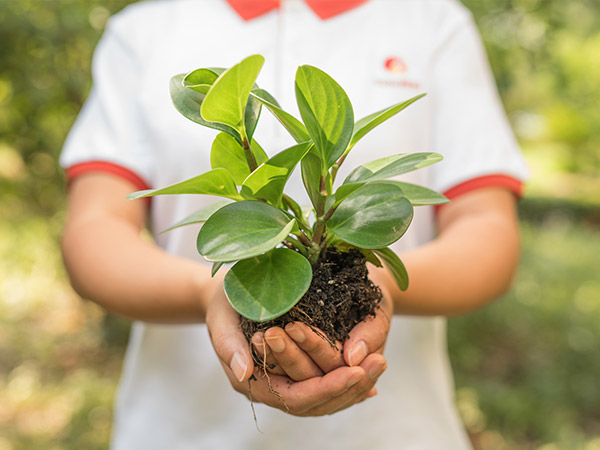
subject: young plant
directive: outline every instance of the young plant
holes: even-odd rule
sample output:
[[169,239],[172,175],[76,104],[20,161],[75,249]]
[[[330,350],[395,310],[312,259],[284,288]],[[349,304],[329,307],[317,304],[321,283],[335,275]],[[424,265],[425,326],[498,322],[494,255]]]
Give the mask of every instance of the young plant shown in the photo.
[[[235,263],[225,276],[224,287],[233,308],[243,316],[254,321],[263,322],[283,315],[297,303],[309,288],[312,277],[312,267],[326,248],[334,247],[342,251],[357,249],[372,263],[380,267],[385,263],[401,289],[407,289],[408,277],[403,263],[388,246],[398,240],[406,231],[413,217],[413,206],[447,203],[445,197],[427,188],[388,179],[442,160],[437,153],[399,154],[378,159],[354,168],[338,187],[334,187],[338,170],[358,141],[377,126],[425,95],[420,95],[372,114],[355,122],[352,106],[345,92],[329,75],[314,67],[305,65],[298,68],[295,81],[296,98],[302,121],[285,112],[271,94],[254,84],[265,60],[261,55],[252,55],[227,70],[220,68],[203,68],[172,77],[170,91],[175,108],[187,118],[197,123],[220,131],[212,143],[210,159],[212,169],[191,179],[164,188],[141,191],[128,195],[129,199],[170,194],[203,194],[223,197],[232,201],[214,203],[198,211],[170,228],[196,223],[204,223],[198,234],[197,247],[200,254],[213,265],[213,276],[224,263]],[[262,107],[267,108],[298,143],[269,157],[253,138]],[[299,163],[301,167],[303,184],[312,204],[310,208],[303,207],[283,192],[289,176]]]

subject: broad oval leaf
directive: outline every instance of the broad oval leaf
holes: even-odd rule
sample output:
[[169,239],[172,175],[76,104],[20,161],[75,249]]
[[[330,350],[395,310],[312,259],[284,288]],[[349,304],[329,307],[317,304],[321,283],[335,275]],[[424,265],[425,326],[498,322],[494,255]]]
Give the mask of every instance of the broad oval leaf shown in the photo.
[[383,267],[383,265],[380,260],[374,252],[375,251],[367,249],[361,248],[359,250],[365,257],[368,262],[376,266],[377,267]]
[[305,142],[310,140],[310,136],[305,127],[300,121],[290,114],[283,110],[271,94],[262,89],[253,89],[250,95],[254,97],[264,105],[269,110],[291,135],[297,143]]
[[[202,94],[207,94],[211,87],[218,78],[226,69],[224,68],[202,68],[191,72],[183,78],[183,83],[185,87],[192,89]],[[248,140],[251,140],[259,118],[261,107],[261,103],[253,97],[249,97],[246,105],[244,121]],[[241,138],[237,132],[237,134],[231,134],[242,144]],[[258,89],[256,83],[252,88]]]
[[440,161],[444,158],[438,153],[411,153],[409,154],[401,154],[384,157],[364,164],[354,169],[346,178],[342,184],[346,184],[378,180],[382,180],[428,166]]
[[[318,155],[312,152],[308,152],[302,160],[301,164],[302,178],[305,189],[315,209],[316,209],[321,195],[320,190],[320,182],[322,162]],[[328,172],[327,176],[329,176]]]
[[323,173],[332,166],[345,151],[351,138],[354,124],[354,117],[351,103],[343,89],[326,73],[312,66],[304,65],[298,68],[295,82],[296,98],[301,115],[308,132],[324,165],[321,171]]
[[248,141],[251,142],[260,116],[262,105],[258,100],[253,97],[249,97],[247,103],[245,111],[244,122]]
[[[244,150],[240,143],[227,133],[221,133],[217,135],[212,144],[210,159],[212,168],[225,168],[232,176],[236,184],[240,186],[250,173]],[[253,139],[250,146],[253,154],[254,154],[257,164],[261,164],[266,161],[268,157],[262,148]]]
[[340,204],[327,223],[328,230],[350,244],[360,248],[374,249],[384,247],[396,241],[406,232],[413,216],[413,209],[411,203],[404,197],[401,189],[391,184],[381,183],[365,184],[345,198]]
[[241,190],[241,194],[247,198],[254,199],[263,199],[276,206],[280,206],[283,192],[286,183],[293,170],[300,161],[308,153],[311,143],[306,142],[291,147],[277,154],[262,164],[243,181]]
[[402,290],[406,290],[409,284],[409,280],[407,270],[402,262],[395,252],[388,248],[382,248],[373,250],[384,262],[394,278],[398,287]]
[[450,201],[446,196],[428,188],[418,185],[410,183],[391,180],[389,180],[384,183],[391,183],[401,188],[404,194],[413,206],[439,205],[449,203]]
[[225,200],[221,200],[205,206],[168,228],[160,232],[164,233],[183,226],[200,223],[204,223],[211,215],[219,209],[231,202]]
[[234,137],[241,142],[240,134],[233,127],[219,123],[210,122],[204,119],[200,112],[201,107],[206,95],[188,88],[184,86],[183,81],[185,74],[180,74],[171,78],[170,83],[170,94],[173,104],[179,113],[188,119],[194,122],[204,126],[226,132]]
[[187,74],[183,79],[183,85],[187,88],[191,89],[200,93],[206,95],[208,91],[212,85],[217,79],[219,75],[216,71],[208,68],[201,68],[193,71]]
[[[449,199],[443,195],[435,191],[428,188],[410,183],[403,182],[392,180],[386,180],[384,181],[375,181],[378,183],[384,183],[382,182],[393,184],[401,188],[404,194],[412,204],[414,206],[437,205],[449,203]],[[342,184],[335,193],[335,201],[333,205],[335,208],[344,198],[367,182],[354,182],[356,183]]]
[[352,136],[349,147],[350,149],[363,137],[374,128],[395,115],[410,105],[426,95],[427,94],[420,94],[410,99],[374,113],[357,121],[354,127],[353,135]]
[[282,211],[263,202],[251,201],[240,201],[223,207],[213,214],[206,222],[198,234],[197,247],[200,254],[207,260],[211,262],[230,262],[248,258],[268,252],[282,242],[295,225],[295,219],[291,219]]
[[260,322],[271,320],[282,315],[288,311],[299,301],[310,286],[312,275],[311,265],[305,257],[293,250],[280,248],[261,256],[240,261],[234,265],[226,275],[224,281],[224,287],[228,298],[232,306],[239,314],[253,321]]
[[242,198],[238,192],[233,179],[227,170],[221,168],[214,169],[191,179],[186,180],[164,188],[138,191],[128,195],[127,198],[131,200],[146,197],[161,195],[184,194],[195,194],[214,195],[229,198],[235,200],[241,200]]
[[242,138],[247,137],[245,123],[246,107],[251,90],[264,62],[264,57],[260,55],[253,55],[246,58],[239,63],[222,73],[212,85],[201,106],[202,117],[207,121],[221,123],[229,126],[238,131]]

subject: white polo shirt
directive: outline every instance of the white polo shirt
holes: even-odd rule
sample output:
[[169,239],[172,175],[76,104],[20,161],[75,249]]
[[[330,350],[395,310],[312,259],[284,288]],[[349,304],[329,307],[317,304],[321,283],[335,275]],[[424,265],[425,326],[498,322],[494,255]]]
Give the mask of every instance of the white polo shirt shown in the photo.
[[[454,197],[475,188],[501,185],[519,194],[527,169],[503,113],[479,38],[469,13],[454,0],[284,0],[279,7],[276,0],[162,0],[133,4],[111,19],[95,54],[93,66],[94,87],[66,143],[60,160],[70,178],[92,171],[105,171],[127,178],[139,188],[161,187],[192,177],[209,169],[210,146],[216,132],[188,121],[171,105],[168,87],[171,76],[204,66],[229,67],[250,54],[260,53],[267,59],[257,83],[277,97],[284,109],[298,116],[294,95],[294,77],[297,66],[310,63],[329,73],[348,92],[357,119],[425,91],[428,95],[366,136],[353,150],[338,178],[359,164],[390,154],[429,151],[442,153],[445,161],[410,174],[403,179],[430,187]],[[471,448],[454,409],[452,376],[446,354],[445,318],[394,317],[386,349],[389,368],[377,384],[379,395],[333,416],[300,419],[257,404],[257,417],[264,434],[257,432],[247,399],[231,389],[210,343],[205,325],[174,326],[135,323],[126,357],[116,408],[112,448],[116,450],[213,449],[378,449],[461,450]],[[158,196],[151,201],[151,224],[157,243],[171,253],[201,261],[194,245],[198,228],[191,225],[162,235],[157,233],[214,199],[206,196]],[[398,250],[416,247],[434,238],[433,208],[418,207],[410,231],[395,245]],[[272,155],[294,142],[265,110],[254,138]],[[308,204],[297,173],[287,193]]]

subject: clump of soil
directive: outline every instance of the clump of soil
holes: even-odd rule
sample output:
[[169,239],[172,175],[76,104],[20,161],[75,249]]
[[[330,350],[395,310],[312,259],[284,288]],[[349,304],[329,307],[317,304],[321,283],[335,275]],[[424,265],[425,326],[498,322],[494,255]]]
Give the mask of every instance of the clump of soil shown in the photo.
[[318,262],[313,267],[313,278],[309,289],[294,308],[283,315],[270,321],[261,323],[251,321],[242,317],[241,327],[249,342],[254,333],[273,327],[283,327],[290,322],[302,322],[325,333],[324,338],[334,345],[336,341],[344,341],[356,324],[361,323],[368,315],[375,315],[375,310],[382,298],[381,290],[369,280],[365,257],[358,251],[353,249],[347,252],[342,252],[331,248],[322,253]]

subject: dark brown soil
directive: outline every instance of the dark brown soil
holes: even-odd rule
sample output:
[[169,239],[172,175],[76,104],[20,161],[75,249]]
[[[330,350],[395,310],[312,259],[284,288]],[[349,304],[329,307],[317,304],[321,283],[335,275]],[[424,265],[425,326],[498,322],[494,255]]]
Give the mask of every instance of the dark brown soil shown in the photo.
[[382,298],[381,290],[369,280],[365,257],[358,251],[340,252],[330,248],[327,253],[322,254],[317,264],[313,266],[313,279],[308,290],[295,307],[285,314],[271,321],[260,323],[251,321],[242,317],[241,327],[249,341],[252,335],[258,331],[263,331],[271,327],[283,327],[289,323],[298,321],[320,330],[325,334],[324,338],[334,345],[336,341],[344,341],[356,324],[360,323],[369,315],[374,315],[377,306]]

